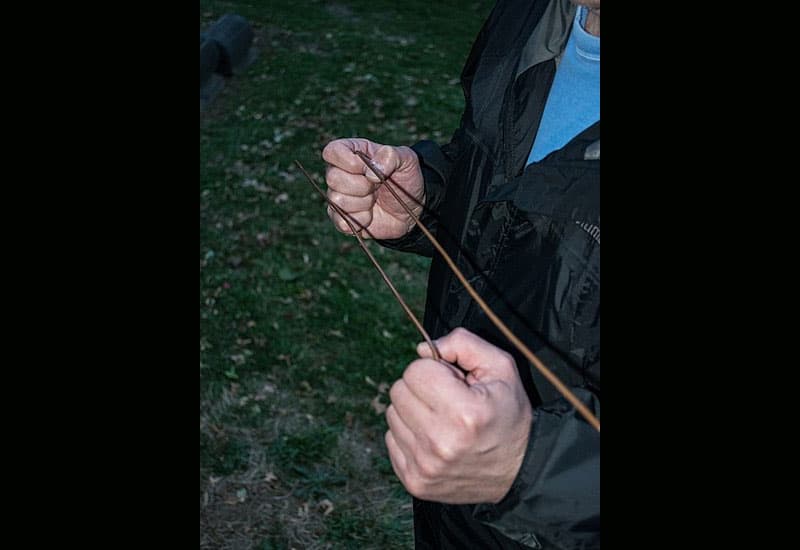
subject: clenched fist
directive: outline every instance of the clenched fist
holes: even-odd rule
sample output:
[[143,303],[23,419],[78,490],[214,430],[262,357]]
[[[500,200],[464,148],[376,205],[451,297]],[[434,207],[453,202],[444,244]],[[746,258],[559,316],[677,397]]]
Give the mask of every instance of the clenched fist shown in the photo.
[[[422,174],[416,153],[408,147],[397,147],[378,144],[362,138],[348,138],[331,141],[322,152],[323,159],[328,163],[326,171],[327,191],[328,198],[350,215],[362,226],[368,229],[372,236],[379,239],[401,238],[414,227],[413,220],[384,185],[378,186],[379,180],[374,174],[354,152],[359,151],[366,153],[382,171],[385,176],[400,186],[403,190],[394,189],[397,193],[417,216],[421,213],[424,202],[424,186]],[[351,235],[351,230],[345,222],[330,206],[327,213],[339,231]],[[370,236],[363,232],[365,238]]]
[[[436,345],[447,365],[430,359],[431,351],[425,343],[416,348],[422,358],[411,363],[390,390],[391,404],[385,413],[389,427],[385,439],[394,471],[409,493],[421,499],[452,504],[497,503],[507,494],[523,462],[533,416],[531,407],[512,356],[463,328],[458,328],[436,341]],[[468,372],[466,376],[451,364],[456,364]]]

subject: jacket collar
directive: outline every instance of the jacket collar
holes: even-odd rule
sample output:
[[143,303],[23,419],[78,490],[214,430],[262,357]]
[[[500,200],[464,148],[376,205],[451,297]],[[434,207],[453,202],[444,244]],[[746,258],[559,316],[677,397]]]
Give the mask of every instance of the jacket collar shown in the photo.
[[522,51],[516,73],[515,78],[534,65],[550,59],[557,58],[561,55],[568,39],[571,26],[578,7],[569,0],[551,0],[545,11],[532,32]]

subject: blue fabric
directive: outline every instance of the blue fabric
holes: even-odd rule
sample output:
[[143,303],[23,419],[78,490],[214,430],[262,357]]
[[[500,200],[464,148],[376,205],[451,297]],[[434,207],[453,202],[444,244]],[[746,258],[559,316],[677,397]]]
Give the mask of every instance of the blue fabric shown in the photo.
[[527,164],[541,160],[550,153],[564,146],[574,137],[600,119],[600,38],[585,31],[582,25],[586,18],[587,10],[581,5],[577,11],[568,42],[556,72],[539,127]]

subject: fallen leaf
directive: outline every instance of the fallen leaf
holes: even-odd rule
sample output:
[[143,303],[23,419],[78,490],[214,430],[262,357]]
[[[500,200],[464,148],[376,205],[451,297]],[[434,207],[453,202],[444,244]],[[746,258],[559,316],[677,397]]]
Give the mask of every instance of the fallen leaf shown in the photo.
[[311,290],[309,289],[303,289],[298,297],[302,300],[306,300],[307,301],[312,299],[313,298],[313,294]]
[[319,507],[323,509],[323,516],[327,516],[334,511],[334,506],[332,502],[328,499],[324,499],[319,502]]
[[268,483],[272,482],[277,481],[277,477],[274,473],[270,471],[265,476],[264,481]]
[[383,394],[384,394],[390,389],[390,385],[386,382],[381,382],[379,386],[378,387],[378,391]]
[[379,393],[370,403],[371,406],[375,412],[375,413],[379,415],[385,413],[386,409],[387,409],[387,405],[381,402],[381,396]]
[[289,197],[288,193],[284,193],[286,192],[280,194],[275,197],[274,201],[276,204],[280,204],[288,201]]
[[223,373],[226,377],[230,379],[236,380],[238,379],[238,375],[235,370],[236,369],[232,367],[230,370],[226,371]]

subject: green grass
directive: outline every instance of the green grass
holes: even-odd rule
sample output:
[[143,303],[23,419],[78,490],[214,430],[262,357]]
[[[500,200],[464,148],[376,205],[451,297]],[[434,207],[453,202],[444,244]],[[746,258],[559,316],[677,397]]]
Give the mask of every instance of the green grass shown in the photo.
[[[389,402],[381,383],[391,384],[414,357],[414,345],[421,339],[354,241],[336,232],[326,218],[324,205],[292,163],[297,158],[321,181],[325,170],[319,154],[328,140],[355,135],[390,144],[410,144],[424,138],[445,142],[457,126],[464,100],[457,79],[475,35],[491,6],[490,2],[228,2],[200,1],[202,29],[225,13],[241,13],[255,26],[259,56],[244,74],[231,78],[211,106],[201,113],[200,140],[200,345],[201,417],[200,452],[201,548],[411,548],[411,500],[392,473],[383,442],[385,419],[373,407],[374,400]],[[421,314],[429,260],[370,246],[413,309]]]

